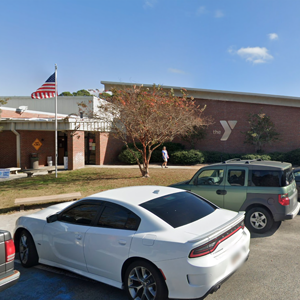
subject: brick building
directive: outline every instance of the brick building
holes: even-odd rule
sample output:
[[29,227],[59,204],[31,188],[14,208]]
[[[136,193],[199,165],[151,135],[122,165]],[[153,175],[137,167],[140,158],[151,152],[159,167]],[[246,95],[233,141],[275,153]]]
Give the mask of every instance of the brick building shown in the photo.
[[[53,98],[39,100],[28,97],[0,97],[3,98],[9,98],[7,104],[2,107],[1,122],[2,132],[0,132],[0,168],[14,167],[16,166],[25,169],[32,168],[32,164],[38,155],[38,162],[39,166],[46,166],[50,160],[54,165],[55,151],[55,114],[53,113],[55,103]],[[84,167],[86,165],[97,165],[108,164],[115,160],[121,149],[122,143],[114,138],[109,134],[110,130],[109,125],[91,118],[93,112],[97,110],[98,101],[101,101],[97,97],[92,96],[88,97],[58,97],[58,113],[57,117],[58,127],[58,165],[64,165],[64,157],[68,157],[68,169],[72,170]],[[79,108],[78,103],[85,103],[84,108]]]
[[[277,131],[280,135],[280,141],[264,148],[266,152],[272,152],[276,151],[285,152],[300,148],[300,98],[283,96],[235,92],[187,88],[188,95],[193,96],[201,106],[207,105],[204,115],[213,117],[214,123],[208,127],[206,138],[200,141],[195,145],[196,149],[214,151],[218,151],[228,153],[254,153],[254,146],[244,143],[245,136],[242,132],[249,130],[249,125],[247,121],[249,113],[258,113],[261,111],[269,116],[275,125]],[[109,90],[113,87],[139,85],[134,83],[123,83],[102,81],[101,83],[105,86],[105,90]],[[182,87],[166,86],[162,87],[167,90],[173,89],[175,94],[179,96]],[[152,85],[144,85],[144,87],[151,87]]]
[[[285,152],[300,148],[300,136],[298,130],[300,123],[300,98],[281,96],[186,88],[188,93],[196,99],[201,106],[207,105],[204,114],[213,118],[214,122],[208,129],[206,138],[196,143],[196,149],[217,151],[229,153],[254,153],[254,148],[250,145],[244,144],[244,133],[248,128],[248,113],[266,113],[274,123],[281,140],[270,146],[265,147],[266,152],[280,151]],[[23,169],[31,168],[33,153],[37,153],[40,167],[46,165],[49,157],[54,160],[55,151],[54,146],[54,99],[45,99],[39,100],[28,97],[0,97],[9,99],[8,103],[2,107],[0,141],[0,168],[19,166]],[[68,157],[68,169],[77,169],[89,164],[96,165],[109,164],[114,162],[121,149],[122,145],[120,141],[113,138],[108,125],[92,119],[92,113],[96,111],[100,99],[93,96],[88,97],[58,97],[58,165],[64,164],[64,157]],[[106,90],[120,86],[130,86],[135,84],[102,81]],[[174,93],[180,95],[180,87],[163,86],[167,90],[173,87]],[[78,107],[78,103],[84,103],[84,109]],[[152,85],[143,85],[150,88]]]

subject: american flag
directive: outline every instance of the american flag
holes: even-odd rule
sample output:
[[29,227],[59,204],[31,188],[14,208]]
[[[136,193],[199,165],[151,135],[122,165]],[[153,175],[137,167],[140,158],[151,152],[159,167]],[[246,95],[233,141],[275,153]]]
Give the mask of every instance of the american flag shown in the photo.
[[31,98],[36,99],[52,98],[55,97],[55,88],[56,90],[55,81],[55,73],[53,73],[39,89],[35,92],[31,94]]

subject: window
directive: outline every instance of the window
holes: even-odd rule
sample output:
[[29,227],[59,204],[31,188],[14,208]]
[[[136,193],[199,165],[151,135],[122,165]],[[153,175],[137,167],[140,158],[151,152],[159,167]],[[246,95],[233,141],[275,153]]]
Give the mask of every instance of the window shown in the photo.
[[229,170],[228,171],[228,183],[232,186],[244,186],[245,184],[245,170],[231,169]]
[[104,209],[100,217],[97,225],[103,227],[119,229],[132,230],[137,230],[139,226],[140,222],[140,218],[132,212],[129,210],[119,205],[115,205],[109,204]]
[[187,192],[180,192],[169,195],[151,200],[144,203],[140,204],[140,206],[146,209],[163,220],[170,225],[175,228],[191,223],[200,219],[210,214],[215,211],[216,207],[197,196],[191,193]]
[[82,204],[68,210],[68,211],[62,213],[59,219],[60,221],[69,223],[85,225],[91,225],[92,222],[96,216],[101,206],[102,205],[90,204]]
[[223,181],[223,176],[224,170],[222,169],[208,169],[201,172],[196,179],[195,182],[196,185],[220,185]]
[[254,186],[271,187],[282,187],[290,185],[294,180],[294,176],[291,168],[287,170],[281,171],[256,170],[252,170],[252,183]]
[[295,179],[295,177],[293,173],[292,168],[290,168],[288,169],[283,171],[282,177],[281,180],[281,186],[287,186],[291,184]]

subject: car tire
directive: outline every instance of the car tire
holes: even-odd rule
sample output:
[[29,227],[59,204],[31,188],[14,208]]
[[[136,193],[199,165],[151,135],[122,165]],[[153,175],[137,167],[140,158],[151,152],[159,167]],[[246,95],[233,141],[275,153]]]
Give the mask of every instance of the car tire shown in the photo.
[[38,264],[38,256],[34,241],[30,233],[26,230],[22,230],[19,237],[19,257],[22,265],[26,268],[28,268]]
[[146,261],[141,260],[137,260],[130,264],[126,270],[124,280],[124,284],[126,292],[128,295],[129,299],[140,299],[159,300],[168,299],[168,293],[167,288],[165,282],[161,273],[155,266],[150,263]]
[[270,212],[266,209],[262,207],[255,207],[250,209],[250,210],[246,212],[245,223],[246,227],[248,228],[250,232],[257,233],[265,233],[270,230],[274,223],[273,217],[272,216]]

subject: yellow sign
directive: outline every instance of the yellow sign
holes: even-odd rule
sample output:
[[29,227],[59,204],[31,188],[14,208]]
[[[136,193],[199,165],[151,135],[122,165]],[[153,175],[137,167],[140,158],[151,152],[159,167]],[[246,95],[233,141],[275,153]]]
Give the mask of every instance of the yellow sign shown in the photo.
[[33,143],[32,145],[36,150],[40,150],[39,149],[42,145],[42,143],[38,140],[40,139],[36,139]]

